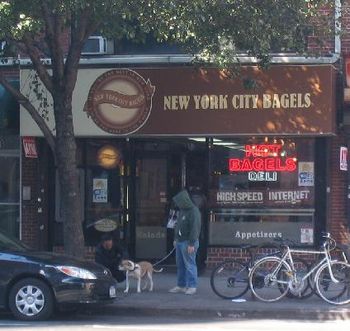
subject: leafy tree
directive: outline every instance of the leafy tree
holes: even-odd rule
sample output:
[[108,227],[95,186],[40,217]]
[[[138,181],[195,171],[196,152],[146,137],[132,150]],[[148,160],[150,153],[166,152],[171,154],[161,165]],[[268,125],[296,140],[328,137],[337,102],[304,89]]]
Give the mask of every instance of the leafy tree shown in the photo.
[[[10,45],[15,45],[18,52],[29,56],[36,74],[52,97],[56,130],[54,135],[49,129],[42,113],[18,90],[11,86],[0,70],[0,82],[30,114],[41,130],[54,155],[58,170],[64,221],[64,246],[67,253],[78,256],[83,256],[84,244],[80,214],[80,197],[76,157],[76,143],[74,133],[72,110],[72,95],[77,79],[78,67],[82,49],[89,36],[97,31],[113,38],[116,42],[127,39],[142,43],[151,34],[159,41],[174,42],[185,46],[186,52],[199,55],[199,59],[227,66],[234,61],[237,54],[242,52],[256,57],[264,63],[268,62],[270,52],[276,50],[293,50],[300,53],[305,52],[309,34],[314,34],[318,26],[327,29],[333,25],[315,24],[313,19],[324,5],[331,5],[325,0],[172,0],[9,0],[0,2],[0,40],[4,40]],[[63,39],[69,34],[69,48],[65,50]],[[43,57],[51,59],[51,66],[47,65],[42,61]]]

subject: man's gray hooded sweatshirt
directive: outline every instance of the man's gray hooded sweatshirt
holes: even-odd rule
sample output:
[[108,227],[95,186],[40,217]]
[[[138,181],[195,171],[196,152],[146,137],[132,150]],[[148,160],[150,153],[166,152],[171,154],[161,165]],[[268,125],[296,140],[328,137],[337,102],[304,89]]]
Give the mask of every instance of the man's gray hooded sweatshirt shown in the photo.
[[175,230],[175,240],[179,242],[189,241],[189,245],[193,245],[195,241],[199,239],[199,236],[201,228],[201,215],[199,209],[195,206],[186,190],[183,190],[176,195],[173,199],[176,206],[180,209]]

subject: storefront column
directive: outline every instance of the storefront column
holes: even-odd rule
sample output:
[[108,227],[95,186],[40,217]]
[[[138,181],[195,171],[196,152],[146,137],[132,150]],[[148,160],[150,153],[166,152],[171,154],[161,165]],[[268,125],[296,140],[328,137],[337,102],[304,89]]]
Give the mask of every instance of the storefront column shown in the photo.
[[330,172],[329,170],[330,180],[329,182],[330,186],[328,191],[329,197],[329,207],[327,229],[338,242],[343,243],[348,242],[349,236],[348,219],[350,216],[347,212],[348,199],[347,198],[349,181],[348,176],[348,171],[340,171],[340,146],[350,146],[350,139],[344,133],[330,139]]

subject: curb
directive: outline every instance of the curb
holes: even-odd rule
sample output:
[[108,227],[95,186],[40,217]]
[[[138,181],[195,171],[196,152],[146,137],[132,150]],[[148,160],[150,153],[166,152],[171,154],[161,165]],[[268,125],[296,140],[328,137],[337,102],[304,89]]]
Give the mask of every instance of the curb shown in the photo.
[[276,320],[280,319],[295,320],[316,320],[320,321],[339,320],[346,320],[350,319],[350,309],[346,308],[331,308],[326,310],[297,308],[290,309],[284,309],[280,307],[276,310],[270,309],[259,309],[255,310],[235,309],[219,310],[211,309],[197,309],[161,308],[126,306],[119,307],[116,305],[111,305],[95,311],[96,313],[107,316],[108,315],[141,316],[153,316],[193,318],[210,319],[219,318],[239,320],[252,319]]

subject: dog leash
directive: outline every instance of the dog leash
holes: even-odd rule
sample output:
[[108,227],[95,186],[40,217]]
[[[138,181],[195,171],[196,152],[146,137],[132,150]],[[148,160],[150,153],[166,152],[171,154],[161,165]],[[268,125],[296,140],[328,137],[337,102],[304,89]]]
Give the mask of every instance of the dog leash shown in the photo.
[[170,252],[170,253],[160,260],[153,264],[153,267],[159,264],[165,260],[175,251],[175,246]]

